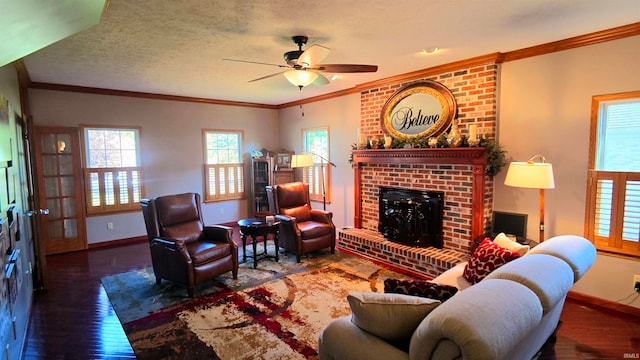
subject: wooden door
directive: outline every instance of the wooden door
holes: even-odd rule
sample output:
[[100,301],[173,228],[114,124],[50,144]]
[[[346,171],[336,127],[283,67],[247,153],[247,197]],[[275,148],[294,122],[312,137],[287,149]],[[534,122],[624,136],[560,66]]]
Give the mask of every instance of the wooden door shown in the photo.
[[34,140],[38,182],[40,206],[45,208],[45,216],[39,216],[42,232],[42,238],[46,255],[51,254],[69,252],[87,248],[84,208],[84,197],[80,155],[78,128],[56,127],[36,127]]

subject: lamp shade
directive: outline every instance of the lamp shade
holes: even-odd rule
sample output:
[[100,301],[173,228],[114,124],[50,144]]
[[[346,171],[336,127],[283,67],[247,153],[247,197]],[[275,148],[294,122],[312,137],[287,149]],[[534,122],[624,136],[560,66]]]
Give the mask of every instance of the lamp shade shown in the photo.
[[292,154],[291,167],[293,168],[306,167],[310,167],[314,165],[312,157],[310,154],[294,154],[293,156]]
[[543,189],[553,189],[555,186],[552,165],[549,163],[538,163],[530,161],[526,162],[511,162],[508,169],[504,184],[509,186],[526,188]]
[[288,81],[294,85],[299,87],[303,87],[309,85],[314,82],[318,78],[318,74],[312,71],[302,70],[292,70],[284,72],[284,76],[286,77]]

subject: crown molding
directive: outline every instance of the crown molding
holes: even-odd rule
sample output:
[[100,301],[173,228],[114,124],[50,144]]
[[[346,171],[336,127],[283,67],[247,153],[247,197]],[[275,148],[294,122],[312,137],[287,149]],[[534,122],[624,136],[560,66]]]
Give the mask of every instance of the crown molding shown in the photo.
[[143,98],[160,100],[175,101],[190,102],[211,104],[235,106],[263,108],[270,109],[278,109],[278,105],[273,105],[247,102],[243,102],[191,97],[150,93],[118,90],[68,85],[45,83],[35,82],[31,82],[28,88],[37,89],[84,93],[104,95],[119,96],[138,98]]
[[631,24],[601,31],[591,33],[557,41],[530,47],[508,52],[504,54],[504,62],[516,60],[562,51],[579,47],[586,46],[633,36],[640,35],[640,22]]

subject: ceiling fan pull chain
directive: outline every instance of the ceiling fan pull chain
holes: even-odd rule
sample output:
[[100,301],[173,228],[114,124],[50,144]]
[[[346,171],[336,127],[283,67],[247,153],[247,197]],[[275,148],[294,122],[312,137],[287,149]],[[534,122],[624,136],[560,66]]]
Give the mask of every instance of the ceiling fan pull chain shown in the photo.
[[300,104],[301,116],[304,117],[303,102],[302,104],[303,97],[302,92],[303,86],[298,86],[300,90]]

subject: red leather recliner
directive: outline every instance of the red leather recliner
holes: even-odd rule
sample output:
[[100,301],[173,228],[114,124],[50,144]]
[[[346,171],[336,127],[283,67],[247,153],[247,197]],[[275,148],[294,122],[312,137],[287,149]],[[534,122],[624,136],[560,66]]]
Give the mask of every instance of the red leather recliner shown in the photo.
[[332,212],[311,209],[308,183],[295,182],[271,186],[267,186],[267,193],[271,213],[281,221],[279,235],[279,246],[296,255],[297,262],[301,262],[301,255],[330,247],[332,255],[335,251],[336,230],[332,220]]
[[142,199],[141,204],[150,246],[153,267],[156,278],[156,283],[160,284],[162,279],[168,280],[186,287],[189,297],[193,297],[195,285],[211,279],[231,270],[233,278],[237,279],[238,269],[238,253],[237,246],[233,241],[230,227],[215,225],[205,227],[202,216],[200,195],[195,192],[175,195],[163,196],[150,199]]

